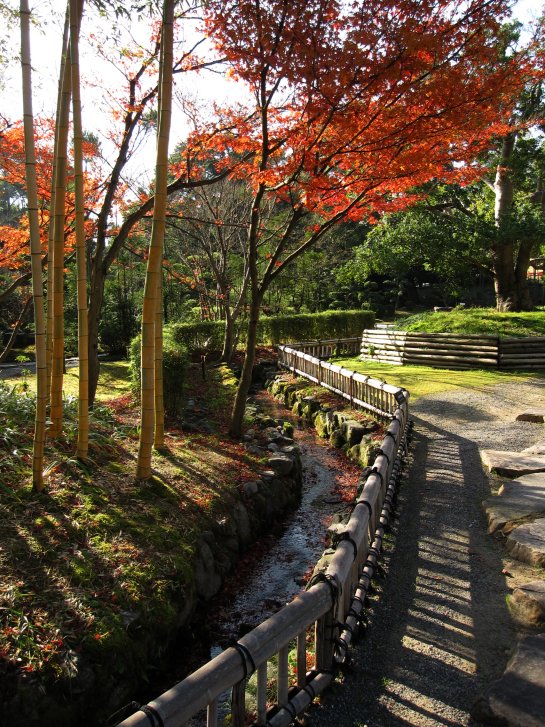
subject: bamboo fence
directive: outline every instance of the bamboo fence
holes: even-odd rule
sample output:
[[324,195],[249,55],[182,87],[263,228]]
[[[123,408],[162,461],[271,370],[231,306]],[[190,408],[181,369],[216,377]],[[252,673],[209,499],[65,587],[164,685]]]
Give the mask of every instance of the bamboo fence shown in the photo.
[[[280,345],[281,365],[298,372],[349,399],[355,405],[379,413],[390,421],[370,474],[367,478],[343,532],[336,535],[327,568],[315,574],[304,591],[291,602],[188,677],[120,723],[124,727],[148,727],[152,724],[167,727],[179,727],[206,709],[206,726],[212,727],[224,722],[225,692],[230,692],[229,709],[232,727],[243,727],[250,719],[256,726],[283,727],[291,723],[333,680],[336,666],[344,661],[352,639],[362,621],[363,604],[378,558],[400,471],[408,427],[408,392],[322,361],[307,353],[305,344],[296,344],[305,350]],[[340,343],[330,341],[308,343],[323,353]],[[255,704],[249,711],[246,706],[248,690],[255,694]],[[359,347],[361,339],[355,339],[347,347]],[[273,662],[275,675],[272,679]]]

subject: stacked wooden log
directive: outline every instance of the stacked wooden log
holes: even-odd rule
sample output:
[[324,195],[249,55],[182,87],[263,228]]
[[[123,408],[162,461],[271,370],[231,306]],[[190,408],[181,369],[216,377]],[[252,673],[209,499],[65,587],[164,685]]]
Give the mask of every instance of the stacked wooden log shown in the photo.
[[493,369],[522,370],[545,369],[545,337],[501,338],[492,335],[408,332],[385,328],[364,330],[362,338],[361,357],[366,360],[402,365],[419,364],[440,368],[459,369],[484,368]]
[[511,337],[509,338],[502,338],[500,342],[499,365],[500,369],[513,370],[521,369],[525,370],[540,369],[545,369],[545,337],[539,337],[517,338]]

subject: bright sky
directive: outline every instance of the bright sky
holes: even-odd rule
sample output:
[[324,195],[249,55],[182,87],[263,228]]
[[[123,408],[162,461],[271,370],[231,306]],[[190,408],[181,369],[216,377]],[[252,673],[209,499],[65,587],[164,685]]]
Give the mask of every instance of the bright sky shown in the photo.
[[[34,0],[30,6],[38,21],[32,30],[32,51],[34,98],[34,114],[54,115],[62,33],[66,0]],[[108,111],[103,96],[103,89],[114,91],[122,82],[120,71],[113,64],[97,60],[96,52],[83,45],[81,64],[83,72],[87,78],[87,84],[82,90],[84,128],[98,134],[102,139],[105,153],[112,149],[111,143],[107,141]],[[183,74],[177,78],[177,84],[189,98],[203,102],[221,101],[229,97],[242,95],[236,84],[223,81],[210,71],[199,74]],[[0,112],[13,118],[22,117],[22,106],[20,96],[20,68],[17,61],[8,67],[3,80],[4,88],[0,90]],[[132,164],[131,175],[139,177],[141,183],[150,178],[153,172],[155,142],[151,137],[148,142],[143,142]],[[514,16],[525,22],[537,16],[539,7],[535,0],[520,0],[515,5]],[[179,106],[174,115],[171,148],[185,136],[189,127]],[[106,29],[96,16],[85,15],[82,30],[82,40],[90,33],[103,34],[112,30]],[[144,43],[148,36],[147,23],[133,24],[130,30],[137,41]],[[120,21],[117,27],[121,36],[114,47],[120,51],[129,38],[129,32]],[[18,54],[19,34],[18,27],[13,27],[10,40],[14,54]],[[182,27],[184,34],[193,33],[191,25],[184,21]],[[8,0],[7,5],[18,9],[19,0]]]

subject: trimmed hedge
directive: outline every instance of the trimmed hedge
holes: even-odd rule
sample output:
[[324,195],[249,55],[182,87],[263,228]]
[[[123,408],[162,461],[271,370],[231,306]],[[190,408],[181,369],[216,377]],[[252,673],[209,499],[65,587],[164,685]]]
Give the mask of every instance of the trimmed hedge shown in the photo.
[[328,311],[320,313],[279,316],[260,319],[260,340],[274,345],[299,341],[324,340],[360,336],[365,328],[373,328],[375,321],[375,313],[367,310],[352,310],[350,311]]
[[[163,345],[163,382],[165,411],[168,415],[175,416],[183,410],[183,393],[189,360],[187,347],[178,344],[165,329]],[[140,352],[141,336],[137,335],[131,342],[130,349],[130,364],[133,392],[139,399],[140,393]]]
[[173,342],[184,347],[190,352],[198,351],[204,349],[207,341],[209,341],[207,349],[213,351],[221,350],[223,346],[224,329],[225,325],[223,321],[204,321],[196,323],[176,323],[168,324],[165,328]]
[[[375,313],[367,310],[353,310],[351,311],[328,311],[320,313],[268,317],[261,316],[258,326],[258,343],[266,345],[274,345],[305,340],[322,340],[360,336],[365,328],[373,328],[375,321]],[[223,343],[224,325],[223,321],[206,321],[193,324],[173,323],[165,327],[173,341],[186,347],[191,352],[203,349],[205,342],[210,338],[208,350],[221,350]],[[245,327],[239,341],[245,343]]]

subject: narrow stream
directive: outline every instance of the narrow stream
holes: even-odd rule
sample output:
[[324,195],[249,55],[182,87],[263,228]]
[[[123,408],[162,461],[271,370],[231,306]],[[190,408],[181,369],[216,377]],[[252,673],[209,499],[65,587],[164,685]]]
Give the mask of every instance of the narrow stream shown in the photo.
[[328,526],[335,515],[349,512],[351,505],[346,499],[350,493],[353,497],[360,470],[348,464],[341,453],[330,449],[325,442],[318,440],[310,429],[302,427],[298,419],[265,392],[261,391],[252,397],[257,405],[273,417],[291,421],[295,428],[294,439],[301,452],[303,471],[302,495],[300,505],[284,522],[281,529],[266,539],[265,546],[257,546],[257,558],[252,547],[237,572],[243,577],[235,577],[235,592],[228,585],[226,589],[228,603],[222,604],[215,635],[218,644],[224,644],[233,638],[238,638],[264,620],[292,599],[303,589],[310,573],[325,547]]

